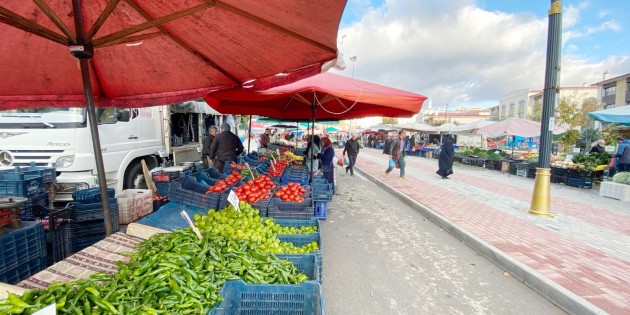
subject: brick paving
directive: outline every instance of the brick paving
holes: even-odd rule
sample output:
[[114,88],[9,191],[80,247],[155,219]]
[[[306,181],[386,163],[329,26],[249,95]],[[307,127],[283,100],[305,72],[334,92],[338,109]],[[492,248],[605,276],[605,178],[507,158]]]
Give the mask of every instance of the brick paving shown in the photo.
[[396,170],[385,176],[387,157],[376,150],[363,149],[356,165],[366,172],[443,216],[468,231],[610,314],[630,314],[630,204],[597,196],[597,188],[590,190],[569,187],[559,184],[552,184],[551,206],[558,219],[545,219],[532,216],[527,213],[533,190],[533,180],[509,175],[477,167],[456,165],[450,180],[443,180],[435,174],[438,161],[419,157],[407,157],[406,177],[401,181]]

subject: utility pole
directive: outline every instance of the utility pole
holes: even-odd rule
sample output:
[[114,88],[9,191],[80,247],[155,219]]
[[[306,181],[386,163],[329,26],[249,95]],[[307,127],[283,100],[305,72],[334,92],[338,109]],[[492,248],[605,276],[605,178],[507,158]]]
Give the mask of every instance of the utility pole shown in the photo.
[[529,213],[541,217],[554,218],[550,211],[550,159],[552,143],[552,131],[555,123],[554,114],[554,108],[556,101],[556,93],[559,88],[560,62],[561,35],[562,21],[562,8],[560,0],[551,0],[551,5],[549,14],[547,53],[543,102],[540,139],[541,139],[539,156],[533,193],[532,200]]

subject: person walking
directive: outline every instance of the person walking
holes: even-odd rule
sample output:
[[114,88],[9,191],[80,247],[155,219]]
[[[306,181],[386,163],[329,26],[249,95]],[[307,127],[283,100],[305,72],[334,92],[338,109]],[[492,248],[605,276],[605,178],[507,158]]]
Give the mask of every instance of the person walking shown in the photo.
[[618,147],[615,155],[616,159],[617,168],[618,168],[620,172],[630,172],[630,139],[624,139],[620,136],[616,138],[618,143]]
[[435,172],[439,175],[444,179],[449,179],[448,176],[454,173],[452,167],[453,167],[454,155],[454,147],[452,137],[451,135],[447,135],[443,140],[439,155],[438,163],[439,169]]
[[405,151],[404,149],[407,143],[404,131],[398,131],[398,137],[392,141],[391,146],[389,152],[390,158],[390,162],[389,166],[385,172],[385,175],[389,175],[395,166],[400,168],[400,178],[404,179],[405,175],[405,165],[406,167],[405,158]]
[[335,154],[330,139],[327,137],[321,139],[322,144],[322,148],[321,152],[317,154],[317,157],[320,161],[320,165],[319,167],[323,174],[323,176],[328,182],[328,183],[333,185],[333,192],[334,190],[334,166],[333,162]]
[[359,153],[360,147],[359,141],[357,139],[357,134],[352,134],[351,138],[346,143],[342,155],[347,155],[349,163],[346,169],[346,174],[350,172],[351,176],[354,176],[353,167],[355,165],[357,157]]
[[225,163],[234,161],[236,163],[236,157],[244,151],[244,147],[238,136],[231,132],[231,128],[229,124],[223,123],[220,128],[222,132],[217,135],[212,143],[209,154],[212,159],[213,159],[215,167],[220,173],[223,173]]
[[205,168],[207,169],[211,167],[211,163],[210,160],[212,159],[210,155],[210,149],[214,139],[215,138],[217,133],[217,129],[216,126],[211,126],[209,129],[209,134],[203,139],[202,144],[202,162]]

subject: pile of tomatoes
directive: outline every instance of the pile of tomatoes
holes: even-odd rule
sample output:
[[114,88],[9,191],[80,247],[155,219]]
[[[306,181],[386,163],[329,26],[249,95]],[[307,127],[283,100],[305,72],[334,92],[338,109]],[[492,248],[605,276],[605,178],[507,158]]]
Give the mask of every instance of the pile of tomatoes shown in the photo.
[[235,162],[231,162],[230,165],[231,168],[235,170],[242,170],[247,167],[244,165],[238,164]]
[[281,176],[284,170],[287,166],[289,161],[285,160],[277,160],[274,164],[273,162],[273,167],[270,166],[268,176],[273,177],[277,177]]
[[245,201],[253,204],[260,200],[268,200],[271,194],[271,192],[276,186],[271,180],[269,176],[264,175],[260,175],[259,177],[253,180],[250,180],[245,184],[241,186],[236,189],[235,193],[239,200]]
[[289,182],[288,184],[280,187],[274,194],[275,197],[280,198],[284,202],[304,202],[305,199],[304,196],[306,193],[306,189],[304,188],[298,183]]
[[213,186],[209,187],[205,194],[214,193],[218,193],[222,192],[229,186],[231,186],[238,182],[242,179],[242,177],[240,173],[236,171],[233,171],[226,179],[217,181]]

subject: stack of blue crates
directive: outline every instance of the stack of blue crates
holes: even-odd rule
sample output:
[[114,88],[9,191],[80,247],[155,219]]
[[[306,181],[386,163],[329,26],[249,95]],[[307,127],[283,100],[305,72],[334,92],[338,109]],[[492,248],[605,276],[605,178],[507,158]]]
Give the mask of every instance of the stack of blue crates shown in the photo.
[[308,185],[309,179],[309,170],[305,167],[297,169],[291,168],[290,167],[285,169],[281,177],[280,182],[283,186],[291,182],[299,183],[302,185]]
[[314,216],[319,219],[326,220],[327,214],[328,202],[332,202],[333,192],[333,185],[327,182],[327,180],[321,177],[314,177],[312,180],[312,185],[314,204]]
[[[72,209],[72,221],[69,226],[68,230],[69,248],[69,252],[77,252],[105,238],[104,216],[100,193],[100,189],[96,187],[94,188],[80,190],[73,193],[74,202],[68,203],[66,207]],[[112,228],[112,232],[117,232],[119,229],[118,206],[114,189],[108,188],[110,216]]]
[[47,260],[46,239],[43,225],[38,222],[22,222],[22,227],[18,228],[5,228],[5,233],[0,236],[0,282],[15,284],[47,267]]

